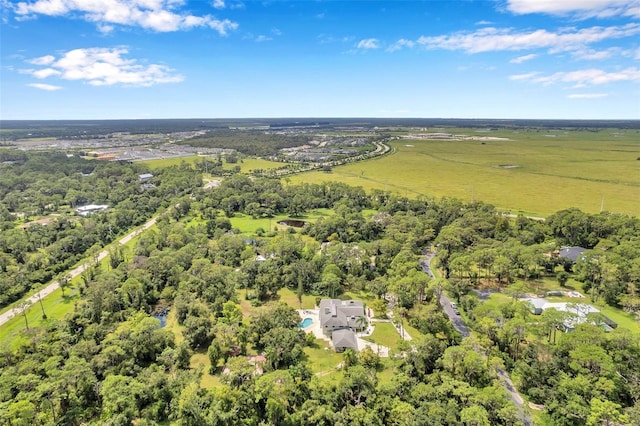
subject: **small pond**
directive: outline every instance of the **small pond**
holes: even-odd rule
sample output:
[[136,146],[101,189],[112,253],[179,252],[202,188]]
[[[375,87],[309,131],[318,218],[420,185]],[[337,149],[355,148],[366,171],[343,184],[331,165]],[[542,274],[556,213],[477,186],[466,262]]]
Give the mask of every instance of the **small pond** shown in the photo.
[[304,318],[302,322],[299,325],[300,328],[306,328],[310,326],[313,322],[313,319],[311,318]]
[[289,226],[297,228],[301,228],[305,226],[306,222],[301,220],[287,219],[279,222],[279,224],[287,226]]
[[163,315],[153,315],[153,318],[159,319],[161,328],[164,328],[166,325],[167,315],[165,314]]

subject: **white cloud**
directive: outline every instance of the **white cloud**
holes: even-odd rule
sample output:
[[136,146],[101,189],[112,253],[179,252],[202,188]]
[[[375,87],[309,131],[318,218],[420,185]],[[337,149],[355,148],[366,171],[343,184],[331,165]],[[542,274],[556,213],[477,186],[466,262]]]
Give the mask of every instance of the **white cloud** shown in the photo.
[[545,85],[549,85],[559,83],[573,83],[572,88],[578,88],[624,81],[640,81],[640,69],[635,67],[631,67],[626,69],[614,72],[609,72],[596,68],[566,72],[559,72],[549,75],[542,75],[538,72],[510,76],[509,80],[527,80],[531,82]]
[[586,49],[573,51],[572,54],[575,58],[583,60],[601,60],[609,58],[616,54],[621,54],[621,49],[617,47],[613,47],[602,50]]
[[378,39],[372,38],[368,38],[370,39],[364,39],[359,41],[356,47],[359,49],[376,49],[380,48]]
[[47,78],[51,76],[58,75],[61,73],[57,70],[52,68],[43,68],[45,69],[35,70],[29,73],[38,79],[42,79]]
[[533,54],[528,54],[526,55],[520,56],[509,61],[511,63],[519,64],[532,59],[536,58],[539,55]]
[[580,94],[571,94],[567,96],[567,98],[572,99],[594,99],[606,97],[609,95],[606,93],[582,93]]
[[206,24],[212,29],[216,31],[221,35],[226,35],[230,31],[234,30],[238,28],[238,24],[227,19],[222,20],[222,21],[213,19],[215,20],[207,20]]
[[272,39],[272,38],[265,35],[258,35],[255,39],[256,42],[262,42],[271,41]]
[[196,27],[208,27],[216,31],[221,35],[226,35],[229,31],[237,28],[238,24],[227,19],[220,20],[210,15],[197,16],[181,12],[177,9],[183,2],[179,0],[37,0],[19,2],[14,5],[14,11],[20,17],[24,18],[38,15],[79,17],[87,21],[96,23],[100,32],[109,32],[113,30],[115,25],[130,26],[137,26],[150,30],[160,32],[169,32],[181,30],[186,30]]
[[640,0],[507,0],[507,9],[511,12],[517,14],[541,13],[555,15],[566,15],[570,14],[579,18],[593,18],[591,17],[603,18],[615,16],[625,16],[640,17]]
[[387,48],[387,51],[392,52],[403,49],[404,48],[412,48],[415,46],[415,42],[411,40],[404,39],[400,39],[393,44]]
[[184,78],[180,75],[175,74],[173,70],[163,65],[156,64],[144,65],[138,64],[136,59],[128,59],[123,56],[129,53],[126,48],[89,48],[85,49],[77,49],[66,52],[58,59],[54,59],[47,68],[36,70],[31,69],[21,71],[41,79],[56,76],[65,80],[73,80],[86,81],[89,85],[100,86],[120,85],[129,86],[151,86],[156,84],[181,82]]
[[28,63],[36,65],[48,65],[54,62],[55,58],[54,56],[50,55],[46,55],[41,57],[31,59],[27,61]]
[[476,22],[475,25],[480,26],[493,25],[493,22],[485,20],[481,20]]
[[521,80],[530,80],[539,75],[541,73],[537,72],[529,72],[531,73],[518,74],[509,76],[509,79],[512,80],[516,81]]
[[490,27],[480,29],[473,32],[459,32],[448,35],[434,36],[430,37],[422,36],[416,42],[428,49],[462,50],[471,53],[476,53],[494,51],[515,51],[529,49],[546,48],[553,53],[583,49],[590,44],[606,40],[635,36],[640,34],[640,24],[633,23],[621,26],[599,27],[599,26],[580,29],[568,28],[553,32],[542,29],[533,31],[519,32],[512,29],[501,29]]
[[38,83],[31,83],[27,86],[42,90],[49,91],[54,91],[62,89],[62,88],[63,87],[54,85]]
[[224,0],[213,0],[212,5],[214,8],[219,9],[223,9],[226,7],[225,2]]

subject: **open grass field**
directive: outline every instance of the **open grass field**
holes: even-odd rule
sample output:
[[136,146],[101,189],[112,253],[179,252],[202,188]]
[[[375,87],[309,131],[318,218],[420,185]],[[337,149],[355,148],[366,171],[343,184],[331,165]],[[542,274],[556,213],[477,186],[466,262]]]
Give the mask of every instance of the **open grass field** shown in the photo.
[[304,352],[308,358],[312,372],[316,374],[321,373],[318,375],[328,374],[334,370],[343,360],[343,356],[335,352],[329,345],[329,343],[321,339],[316,339],[313,347],[305,347]]
[[241,162],[233,163],[229,163],[225,162],[223,166],[224,169],[232,169],[237,166],[240,166],[240,173],[250,173],[257,169],[268,170],[277,168],[281,167],[285,165],[284,163],[271,161],[266,160],[257,158],[244,158]]
[[[267,170],[282,167],[284,164],[280,162],[276,162],[255,158],[245,158],[241,162],[231,163],[224,162],[223,168],[229,170],[230,170],[239,165],[241,173],[250,173],[258,169]],[[148,165],[152,169],[156,169],[178,165],[183,163],[190,164],[200,163],[205,157],[194,155],[192,156],[188,156],[140,161],[140,163]]]
[[[300,309],[300,305],[297,296],[295,292],[287,288],[283,288],[278,291],[279,301],[283,302],[296,309]],[[307,309],[312,310],[315,306],[315,296],[303,294],[302,299],[302,309]]]
[[473,129],[429,129],[429,132],[443,131],[477,137],[502,137],[510,140],[437,140],[399,139],[391,143],[396,153],[376,159],[335,167],[330,173],[315,171],[291,177],[293,183],[336,180],[370,190],[374,188],[412,197],[455,197],[467,201],[482,200],[511,213],[544,216],[569,207],[577,207],[586,212],[599,212],[603,203],[605,210],[633,215],[640,215],[640,131],[608,129],[596,132],[586,131],[512,131],[480,132]]
[[[30,330],[41,327],[45,327],[57,320],[64,317],[67,313],[72,311],[76,303],[79,299],[79,294],[75,289],[67,288],[63,297],[60,289],[56,290],[48,296],[42,299],[42,305],[38,303],[31,305],[26,312],[27,320]],[[18,348],[22,342],[30,340],[31,331],[26,331],[26,325],[24,315],[18,312],[16,316],[4,324],[0,328],[0,347],[8,346],[12,349]],[[45,320],[43,317],[43,310],[47,317]]]
[[[237,213],[230,220],[232,227],[238,229],[243,233],[251,235],[256,233],[259,228],[267,232],[270,230],[274,231],[287,229],[288,226],[279,224],[279,222],[288,219],[293,219],[287,215],[277,215],[271,218],[254,218],[248,215]],[[295,218],[297,220],[301,220],[309,222],[317,221],[319,218],[329,216],[333,214],[331,210],[325,209],[317,209],[306,214]]]
[[139,162],[148,166],[152,169],[157,169],[179,165],[183,163],[190,164],[194,164],[197,162],[201,162],[203,157],[195,155],[191,156],[177,157],[169,158],[157,159],[141,161]]
[[364,337],[363,339],[377,344],[385,346],[391,349],[398,350],[398,343],[402,340],[400,336],[395,328],[392,323],[388,322],[375,322],[374,325],[374,330],[371,336]]

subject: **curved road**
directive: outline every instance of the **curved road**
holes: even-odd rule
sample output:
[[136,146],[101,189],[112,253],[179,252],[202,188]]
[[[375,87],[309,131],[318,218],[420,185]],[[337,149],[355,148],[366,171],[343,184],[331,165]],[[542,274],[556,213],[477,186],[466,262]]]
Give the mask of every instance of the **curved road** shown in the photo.
[[[31,305],[37,303],[40,299],[46,297],[58,288],[60,283],[56,280],[51,282],[50,284],[33,295],[23,301]],[[127,243],[136,236],[152,226],[157,222],[155,217],[148,221],[143,225],[120,239],[118,243],[123,244]],[[19,315],[23,313],[17,308],[15,307],[1,314],[0,315],[0,327],[16,315]],[[67,273],[71,279],[81,274],[94,263],[89,261],[67,272]],[[104,249],[97,255],[97,261],[100,261],[109,255],[108,249]]]
[[[524,425],[528,426],[532,425],[532,421],[529,415],[523,409],[525,402],[513,384],[508,373],[501,368],[496,367],[496,370],[502,386],[507,391],[518,410],[519,416]],[[450,299],[442,291],[439,301],[444,311],[452,323],[455,329],[462,335],[463,339],[470,336],[470,332],[463,319],[454,312]],[[421,262],[422,271],[426,273],[433,279],[435,278],[430,266],[431,261],[436,254],[435,252],[426,251]]]

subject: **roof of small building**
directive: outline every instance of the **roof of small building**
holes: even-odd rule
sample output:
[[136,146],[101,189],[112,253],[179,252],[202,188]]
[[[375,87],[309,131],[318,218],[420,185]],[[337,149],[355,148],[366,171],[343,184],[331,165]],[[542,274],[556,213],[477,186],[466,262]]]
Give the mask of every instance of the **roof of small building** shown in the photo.
[[358,349],[357,343],[357,339],[355,334],[352,330],[348,329],[342,329],[332,332],[332,341],[334,348],[350,348],[356,350]]
[[559,252],[559,256],[563,258],[569,259],[573,262],[576,262],[578,259],[587,249],[582,247],[576,246],[569,247],[562,247]]
[[548,303],[549,303],[546,299],[540,298],[523,298],[522,301],[530,303],[534,308],[539,309],[544,309],[544,306]]

